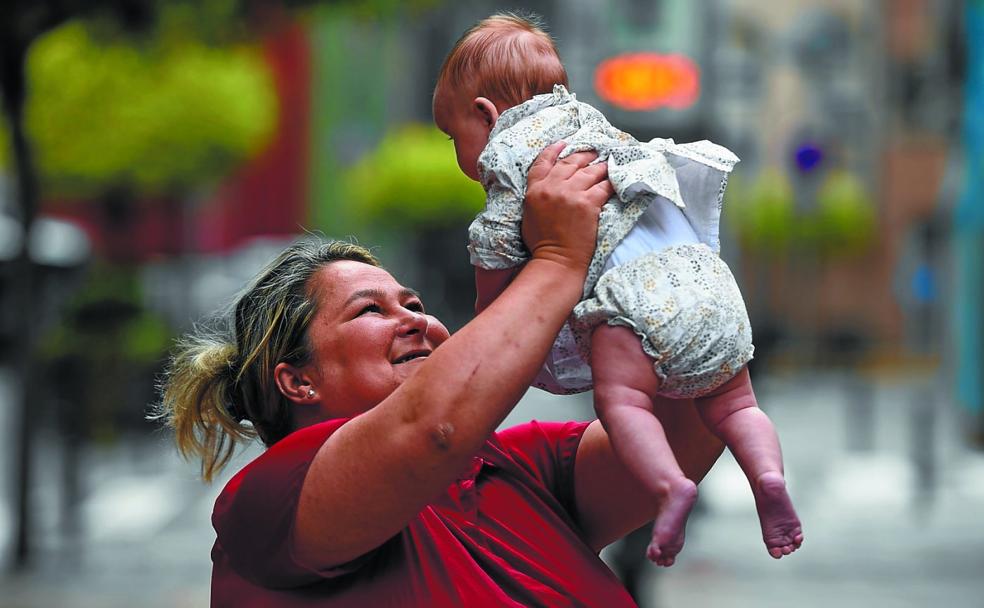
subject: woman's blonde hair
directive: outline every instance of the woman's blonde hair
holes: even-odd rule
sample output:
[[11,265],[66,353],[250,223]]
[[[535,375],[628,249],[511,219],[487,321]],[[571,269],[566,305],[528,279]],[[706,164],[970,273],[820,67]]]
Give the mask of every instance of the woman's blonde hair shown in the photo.
[[469,97],[477,95],[486,97],[498,105],[509,107],[519,104],[537,94],[551,93],[555,84],[568,85],[568,77],[553,40],[536,15],[505,12],[492,15],[466,30],[455,44],[441,67],[434,93],[466,90]]
[[259,437],[268,447],[292,431],[291,404],[277,389],[273,370],[280,361],[302,366],[308,362],[311,350],[307,340],[307,328],[317,309],[316,294],[311,291],[310,280],[317,270],[335,261],[348,260],[379,266],[378,260],[365,248],[348,242],[323,240],[311,237],[292,244],[264,269],[235,302],[232,314],[222,315],[207,327],[199,327],[178,342],[161,383],[161,400],[152,416],[173,428],[178,449],[185,458],[200,457],[202,478],[209,481],[230,461],[237,443]]

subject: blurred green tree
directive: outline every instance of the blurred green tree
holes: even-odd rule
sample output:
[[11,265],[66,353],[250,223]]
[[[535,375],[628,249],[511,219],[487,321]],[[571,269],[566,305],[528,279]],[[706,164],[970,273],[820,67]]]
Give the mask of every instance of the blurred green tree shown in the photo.
[[737,174],[728,187],[726,208],[729,224],[736,233],[742,246],[750,253],[772,256],[797,252],[824,257],[848,257],[862,253],[874,241],[876,220],[874,203],[858,177],[847,170],[833,169],[824,176],[817,193],[815,206],[808,213],[797,209],[796,194],[788,177],[778,170],[767,170],[749,184]]
[[257,50],[247,45],[213,46],[185,35],[178,36],[166,30],[152,40],[139,44],[117,37],[99,36],[97,28],[73,19],[37,39],[28,56],[29,94],[26,109],[26,131],[34,144],[42,192],[46,195],[65,195],[75,198],[98,197],[109,189],[125,188],[135,194],[183,191],[225,175],[233,166],[261,149],[273,133],[276,120],[276,98],[268,68]]
[[463,175],[456,163],[453,147],[446,136],[435,127],[419,124],[406,124],[389,132],[376,147],[348,171],[345,181],[347,202],[355,219],[362,224],[409,230],[439,227],[458,224],[475,216],[484,204],[484,192],[480,185]]
[[862,253],[873,242],[876,226],[876,216],[874,203],[858,177],[853,173],[840,169],[831,171],[822,184],[817,195],[817,208],[813,225],[816,229],[814,235],[815,246],[827,255],[848,257]]
[[[159,131],[143,145],[129,145],[129,168],[123,167],[128,159],[112,152],[112,137],[126,138],[131,130],[138,134],[153,130],[136,115],[136,122],[118,118],[91,124],[83,112],[109,112],[102,105],[112,101],[95,95],[100,86],[132,103],[139,93],[113,77],[112,70],[129,68],[132,76],[143,66],[149,76],[137,81],[153,95],[161,85],[195,87],[186,75],[201,75],[216,55],[202,46],[171,66],[174,71],[154,68],[155,62],[147,57],[162,57],[162,50],[182,47],[160,33],[167,32],[176,39],[189,39],[196,33],[217,42],[220,33],[232,40],[245,31],[242,18],[255,3],[230,0],[164,2],[160,0],[5,0],[0,27],[0,92],[6,135],[0,134],[12,168],[16,194],[13,214],[21,224],[19,248],[14,259],[3,263],[3,296],[15,313],[25,315],[40,304],[41,276],[30,256],[29,246],[40,199],[38,160],[42,161],[42,175],[53,178],[54,189],[94,188],[101,178],[115,183],[111,191],[120,192],[120,181],[139,187],[170,186],[179,181],[164,175],[167,164],[152,154],[156,147],[163,156],[181,153],[182,136]],[[35,390],[37,328],[33,322],[19,322],[0,363],[12,367],[23,391],[13,454],[16,462],[14,568],[28,566],[30,518],[29,498],[32,425]],[[134,52],[112,51],[100,58],[88,74],[69,56],[72,51],[86,52],[86,44],[98,45],[72,25],[56,34],[29,72],[28,60],[32,46],[49,32],[76,18],[84,18],[107,46],[110,39],[128,36],[134,45]],[[233,158],[225,133],[221,144],[189,156],[189,162],[203,162],[204,171],[213,171]],[[183,102],[172,97],[169,102],[194,106],[210,101],[187,91]],[[192,180],[197,169],[173,160],[171,170],[186,171],[183,179]],[[29,99],[39,99],[28,87],[40,86],[45,94],[39,108],[28,108]],[[185,133],[223,120],[198,116],[199,126],[183,125]],[[232,150],[243,152],[241,135],[232,137]],[[91,146],[85,138],[71,139],[76,132],[95,140]],[[155,40],[139,51],[137,40]],[[95,77],[97,83],[88,89],[86,79]],[[138,105],[140,112],[152,112],[147,106]],[[256,136],[246,135],[246,142],[256,142]],[[55,110],[59,107],[69,113],[61,115]]]
[[64,319],[42,337],[39,347],[39,363],[47,370],[73,370],[67,377],[59,377],[56,389],[68,393],[73,417],[76,421],[68,431],[78,440],[94,439],[112,441],[118,433],[119,423],[143,419],[144,407],[126,407],[122,405],[141,405],[154,400],[152,379],[157,373],[173,337],[171,329],[161,317],[143,307],[140,280],[128,267],[96,261],[85,279],[85,286],[68,299],[64,307]]
[[[856,174],[841,168],[832,168],[821,174],[815,193],[797,192],[788,174],[774,168],[765,170],[751,183],[744,181],[741,174],[736,175],[727,189],[726,218],[749,262],[757,270],[745,278],[753,284],[746,292],[746,304],[756,330],[759,361],[767,361],[770,348],[791,330],[784,326],[787,313],[775,307],[777,294],[788,290],[787,283],[794,273],[800,276],[819,277],[825,266],[842,264],[864,254],[875,241],[876,213],[874,202]],[[821,317],[819,298],[802,298],[797,305],[798,314],[812,319],[818,329]],[[860,335],[849,322],[831,333],[849,341]],[[841,361],[848,355],[841,351]],[[803,330],[801,325],[793,331]]]
[[[218,176],[262,145],[273,126],[273,97],[257,55],[242,44],[254,33],[268,26],[270,14],[303,4],[336,4],[369,14],[394,13],[401,4],[396,0],[338,1],[170,0],[5,0],[0,25],[0,92],[6,129],[0,128],[1,155],[12,168],[16,206],[12,213],[21,222],[23,236],[32,234],[41,192],[99,199],[111,214],[124,210],[136,194],[151,192],[177,193]],[[25,567],[28,561],[30,442],[37,333],[33,323],[21,322],[0,361],[13,367],[23,391],[15,457],[17,464],[14,567]],[[29,238],[21,238],[16,259],[0,264],[5,284],[0,291],[12,310],[26,315],[40,298],[40,276],[29,255]],[[429,4],[430,0],[416,0],[412,5]]]
[[[152,20],[152,0],[108,0],[104,2],[81,0],[7,0],[4,7],[4,18],[0,20],[0,92],[3,114],[9,134],[10,157],[13,162],[18,208],[14,211],[22,226],[20,243],[15,257],[6,270],[4,297],[13,303],[10,309],[26,314],[36,303],[40,289],[39,274],[30,257],[29,243],[38,208],[38,182],[31,145],[25,129],[25,104],[27,93],[26,58],[31,44],[42,34],[74,16],[102,12],[114,15],[125,27],[138,30],[146,27]],[[30,548],[29,536],[31,512],[28,495],[30,484],[32,437],[32,406],[36,392],[31,381],[31,373],[34,368],[36,332],[33,323],[23,322],[15,325],[17,333],[10,342],[17,346],[8,353],[2,353],[4,361],[14,369],[23,391],[19,410],[20,420],[15,436],[14,457],[16,461],[14,569],[28,566]]]
[[794,207],[795,203],[791,184],[784,174],[776,170],[766,170],[755,180],[750,183],[743,179],[743,175],[738,173],[731,179],[727,191],[726,214],[730,225],[736,232],[743,247],[752,252],[771,253],[781,253],[787,250],[792,236],[795,219]]

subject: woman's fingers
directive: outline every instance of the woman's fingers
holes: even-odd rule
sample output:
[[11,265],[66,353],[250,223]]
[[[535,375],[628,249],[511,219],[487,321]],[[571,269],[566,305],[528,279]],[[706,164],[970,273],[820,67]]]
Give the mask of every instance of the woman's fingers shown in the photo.
[[580,168],[588,166],[593,161],[597,158],[598,155],[596,151],[590,150],[585,151],[575,152],[561,160],[574,165],[576,168]]
[[558,141],[544,148],[532,164],[528,172],[528,182],[536,182],[548,176],[557,164],[559,155],[563,150],[566,144],[562,141]]
[[532,163],[528,175],[528,181],[535,182],[545,178],[565,180],[577,175],[597,157],[597,152],[590,151],[575,152],[561,159],[560,155],[566,146],[566,142],[558,141],[545,148]]
[[534,257],[550,257],[586,268],[594,248],[597,231],[597,221],[601,208],[611,195],[612,189],[607,177],[607,165],[603,163],[591,164],[597,157],[597,153],[592,151],[574,153],[560,160],[559,155],[565,146],[562,142],[545,148],[529,171],[522,231],[524,240]]
[[555,169],[558,178],[563,179],[569,179],[574,176],[587,167],[597,158],[597,152],[593,151],[584,151],[571,154],[557,161]]
[[607,171],[603,180],[596,183],[587,190],[586,193],[590,201],[600,207],[604,205],[614,194],[614,189],[611,183],[607,178]]
[[572,175],[568,178],[573,187],[586,190],[599,183],[608,183],[608,170],[607,163],[596,163],[596,164],[584,166],[580,168]]

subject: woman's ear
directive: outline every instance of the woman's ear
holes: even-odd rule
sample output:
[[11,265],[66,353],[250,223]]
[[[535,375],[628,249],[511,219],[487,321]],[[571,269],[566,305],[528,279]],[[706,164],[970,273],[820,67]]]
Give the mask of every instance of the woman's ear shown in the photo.
[[484,124],[487,130],[490,132],[495,125],[499,116],[498,109],[492,101],[484,97],[476,97],[473,101],[474,109],[480,113]]
[[308,405],[318,402],[320,398],[308,375],[301,369],[282,361],[276,365],[274,372],[275,381],[279,392],[296,405]]

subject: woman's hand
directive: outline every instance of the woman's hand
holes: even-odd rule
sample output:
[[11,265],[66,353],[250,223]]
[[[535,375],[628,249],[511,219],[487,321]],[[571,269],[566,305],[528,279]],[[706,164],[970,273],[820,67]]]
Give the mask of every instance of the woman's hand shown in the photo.
[[589,165],[598,155],[593,152],[578,152],[558,161],[559,156],[566,144],[557,142],[544,149],[532,165],[529,172],[522,228],[523,239],[534,258],[553,260],[566,266],[584,271],[588,266],[596,244],[598,218],[603,204],[613,195],[613,189],[607,178],[607,165],[603,163]]

